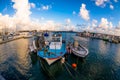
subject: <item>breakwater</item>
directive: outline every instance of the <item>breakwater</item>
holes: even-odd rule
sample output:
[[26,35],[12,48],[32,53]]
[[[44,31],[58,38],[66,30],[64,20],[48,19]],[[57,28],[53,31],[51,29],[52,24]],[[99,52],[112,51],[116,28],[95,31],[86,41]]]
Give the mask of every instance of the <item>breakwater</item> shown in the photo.
[[12,38],[8,38],[4,40],[3,41],[1,37],[0,45],[1,44],[2,44],[12,41],[17,40],[23,38],[31,38],[33,36],[24,36],[18,35],[20,36],[15,36]]
[[75,35],[82,37],[90,37],[91,38],[103,40],[108,42],[115,43],[120,43],[120,36],[112,35],[106,34],[98,33],[84,32],[79,32]]

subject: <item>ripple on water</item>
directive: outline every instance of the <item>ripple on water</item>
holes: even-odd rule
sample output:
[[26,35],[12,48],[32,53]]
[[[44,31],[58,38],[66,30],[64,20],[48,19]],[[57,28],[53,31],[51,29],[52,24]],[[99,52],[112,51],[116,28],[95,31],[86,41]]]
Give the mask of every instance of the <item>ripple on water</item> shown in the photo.
[[[85,59],[81,60],[78,61],[78,63],[77,72],[80,74],[79,77],[80,80],[120,80],[120,44],[106,43],[104,41],[95,39],[91,39],[87,38],[85,39],[81,38],[83,39],[79,39],[79,42],[84,45],[89,49],[89,54]],[[29,55],[27,52],[28,45],[31,40],[27,39],[21,39],[0,45],[0,72],[2,76],[6,78],[6,80],[39,80],[39,79],[43,80],[47,80],[49,79],[42,71],[37,59],[37,56],[33,55]],[[72,79],[68,73],[69,72],[63,71],[63,73],[57,77],[55,78],[58,80],[72,80]],[[74,62],[77,62],[75,57],[71,56],[70,60],[70,64]],[[70,32],[66,38],[69,40],[71,39],[70,36],[71,33]]]

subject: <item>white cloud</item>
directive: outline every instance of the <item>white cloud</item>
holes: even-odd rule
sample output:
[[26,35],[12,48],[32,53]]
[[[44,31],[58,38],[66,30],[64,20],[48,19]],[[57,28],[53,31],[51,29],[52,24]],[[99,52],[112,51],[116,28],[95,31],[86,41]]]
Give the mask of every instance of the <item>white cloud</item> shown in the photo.
[[65,20],[66,24],[70,24],[71,22],[71,20],[69,18]]
[[77,12],[73,11],[72,14],[75,15],[76,13]]
[[37,6],[33,3],[30,3],[30,5],[33,9],[34,8]]
[[80,10],[79,14],[81,17],[82,18],[87,21],[88,20],[90,19],[89,15],[89,11],[86,9],[86,5],[84,4],[82,4],[80,8]]
[[44,20],[46,18],[42,17],[41,16],[41,20]]
[[[64,27],[62,24],[54,22],[53,20],[49,20],[43,23],[42,20],[44,20],[44,17],[42,17],[39,19],[34,19],[30,18],[30,16],[32,12],[31,13],[30,8],[33,8],[33,6],[34,8],[33,3],[31,7],[31,3],[28,2],[28,0],[12,0],[13,3],[14,1],[13,7],[15,10],[16,11],[14,15],[13,16],[13,17],[8,16],[10,15],[2,15],[0,12],[0,29],[4,28],[7,27],[5,28],[10,28],[16,30],[16,29],[19,30],[33,30],[35,29],[40,30],[38,29],[47,30],[64,30],[75,29],[73,25],[68,26],[68,28]],[[66,19],[66,23],[69,24],[71,23],[71,21],[68,17],[68,19]],[[46,9],[48,9],[47,7]]]
[[110,5],[110,9],[112,9],[113,11],[114,7],[113,5],[112,5]]
[[101,18],[101,23],[100,21],[99,27],[106,30],[109,29],[111,29],[113,26],[112,22],[110,22],[105,18]]
[[117,27],[115,28],[120,29],[120,22],[119,20]]
[[9,29],[11,28],[11,29],[16,27],[14,21],[14,19],[8,15],[4,15],[4,17],[1,13],[0,16],[0,29],[4,29],[5,28],[10,31]]
[[[29,21],[30,19],[30,15],[32,12],[30,10],[30,2],[29,4],[28,0],[12,0],[15,4],[14,3],[13,7],[16,11],[15,15],[14,16],[17,20],[22,21],[24,23]],[[23,21],[23,19],[24,19],[24,20]]]
[[118,0],[114,0],[114,2],[118,2]]
[[97,23],[98,21],[94,19],[92,21],[92,27],[97,27]]
[[[38,29],[47,30],[73,30],[77,31],[79,30],[78,27],[75,26],[69,23],[71,23],[71,20],[69,18],[65,20],[67,24],[70,24],[68,25],[64,25],[63,27],[63,24],[59,23],[54,22],[56,21],[50,20],[49,20],[43,23],[41,20],[45,19],[42,17],[39,19],[32,20],[30,17],[30,16],[32,12],[31,13],[30,8],[33,8],[31,7],[30,6],[30,2],[29,4],[28,0],[11,0],[14,2],[13,7],[16,11],[14,15],[13,16],[13,17],[8,16],[10,15],[2,15],[0,12],[0,29],[5,27],[10,28],[14,28],[14,30],[17,26],[17,29],[22,30],[26,30],[26,29],[30,30],[35,29],[40,30]],[[100,23],[99,26],[100,27],[97,27],[97,22],[98,24],[97,20],[93,20],[92,23],[93,26],[95,26],[100,29],[99,31],[103,32],[104,31],[106,30],[104,29],[108,30],[108,29],[113,27],[113,26],[112,22],[109,22],[106,18],[102,18]],[[80,15],[83,19],[88,20],[89,20],[89,13],[87,9],[86,10],[86,5],[84,4],[82,4],[82,6],[80,10],[81,10],[81,14]],[[84,29],[83,27],[83,30],[88,29],[86,30],[91,30],[91,27],[89,26]],[[119,25],[120,27],[120,23],[119,21]]]
[[118,25],[120,28],[120,22],[119,20]]
[[44,10],[48,10],[53,7],[50,5],[42,5],[41,9]]
[[107,19],[105,18],[101,18],[101,24],[100,22],[99,27],[106,29],[108,28],[108,23],[109,23]]
[[110,1],[108,0],[95,0],[95,4],[98,6],[103,6],[104,7],[106,2]]
[[109,22],[109,29],[112,29],[113,27],[113,26],[112,22]]

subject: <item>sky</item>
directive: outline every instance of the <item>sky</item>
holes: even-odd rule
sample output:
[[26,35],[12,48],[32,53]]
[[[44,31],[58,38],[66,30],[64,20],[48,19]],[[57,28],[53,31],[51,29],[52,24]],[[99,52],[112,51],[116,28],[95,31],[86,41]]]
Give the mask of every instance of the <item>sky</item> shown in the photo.
[[0,0],[0,29],[7,28],[13,30],[28,30],[26,29],[32,30],[36,29],[39,30],[68,30],[81,31],[85,30],[87,31],[103,33],[116,34],[120,33],[120,0]]

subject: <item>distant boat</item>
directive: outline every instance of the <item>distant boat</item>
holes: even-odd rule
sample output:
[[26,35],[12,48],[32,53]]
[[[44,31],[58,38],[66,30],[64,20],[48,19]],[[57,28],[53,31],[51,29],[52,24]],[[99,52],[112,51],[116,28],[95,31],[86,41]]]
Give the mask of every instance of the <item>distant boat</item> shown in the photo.
[[[66,51],[65,43],[62,42],[62,35],[60,34],[54,34],[50,36],[51,38],[51,40],[46,39],[48,40],[41,39],[40,41],[44,40],[45,41],[39,44],[42,45],[41,48],[41,50],[38,50],[37,54],[39,58],[42,69],[48,74],[49,74],[49,76],[55,75],[57,71],[58,72],[61,71],[62,67],[61,62],[62,57],[65,55]],[[44,38],[46,37],[41,37]]]
[[74,55],[80,57],[84,58],[85,57],[88,55],[88,49],[79,44],[76,40],[72,46],[71,45],[71,50]]

